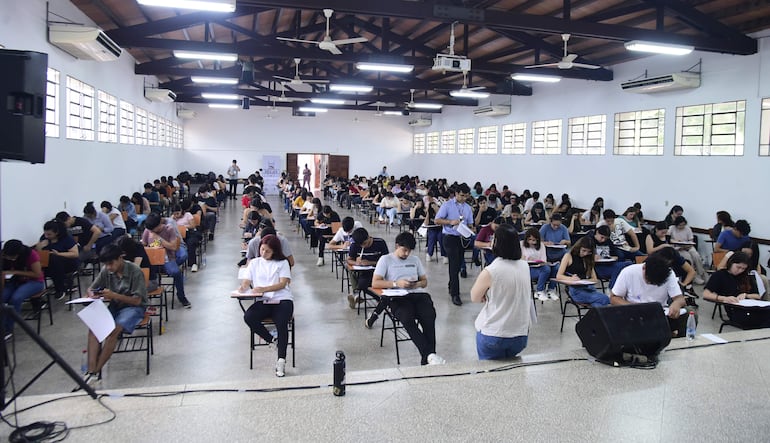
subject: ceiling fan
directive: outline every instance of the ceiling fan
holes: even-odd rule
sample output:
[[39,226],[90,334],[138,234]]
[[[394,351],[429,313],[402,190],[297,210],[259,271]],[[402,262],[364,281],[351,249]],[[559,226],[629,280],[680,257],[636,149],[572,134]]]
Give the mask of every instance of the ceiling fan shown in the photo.
[[571,35],[569,34],[560,34],[564,43],[564,53],[563,57],[559,62],[553,63],[541,64],[525,66],[525,68],[536,68],[547,67],[551,68],[556,67],[560,69],[570,69],[574,67],[589,69],[599,69],[601,66],[579,63],[575,63],[574,60],[579,56],[576,54],[569,54],[567,48],[568,41]]
[[486,98],[490,95],[487,91],[482,91],[486,88],[482,86],[471,87],[469,88],[467,84],[467,73],[465,70],[463,73],[463,86],[459,89],[450,91],[450,95],[454,97],[477,98]]
[[291,78],[280,76],[274,76],[274,78],[287,82],[292,85],[297,85],[313,83],[329,83],[329,80],[314,80],[310,79],[306,80],[301,78],[299,74],[299,65],[302,59],[298,58],[294,58],[295,68],[295,77]]
[[301,98],[291,97],[287,97],[285,94],[285,89],[284,84],[285,83],[281,82],[281,92],[280,96],[277,97],[273,96],[269,97],[272,99],[274,107],[275,107],[275,102],[281,102],[283,103],[297,101],[302,101],[305,99]]
[[415,107],[415,103],[414,98],[415,89],[410,89],[410,101],[408,102],[404,102],[407,107],[411,108]]
[[342,45],[367,42],[368,38],[362,37],[352,38],[348,39],[332,40],[330,34],[330,19],[333,14],[333,9],[324,9],[323,11],[326,18],[326,33],[323,39],[319,41],[306,40],[293,38],[277,37],[278,40],[303,43],[309,43],[318,45],[319,49],[324,50],[336,55],[342,54],[342,53],[337,46]]

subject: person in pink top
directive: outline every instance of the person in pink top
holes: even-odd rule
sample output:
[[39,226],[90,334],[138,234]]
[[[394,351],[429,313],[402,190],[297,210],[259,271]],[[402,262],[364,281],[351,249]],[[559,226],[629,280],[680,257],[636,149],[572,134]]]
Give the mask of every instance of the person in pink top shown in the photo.
[[[2,249],[2,276],[4,280],[2,295],[3,303],[13,306],[16,312],[20,313],[23,302],[44,289],[44,277],[38,252],[15,239],[6,241]],[[14,321],[12,316],[6,316],[4,327],[4,336],[7,341],[12,335]]]

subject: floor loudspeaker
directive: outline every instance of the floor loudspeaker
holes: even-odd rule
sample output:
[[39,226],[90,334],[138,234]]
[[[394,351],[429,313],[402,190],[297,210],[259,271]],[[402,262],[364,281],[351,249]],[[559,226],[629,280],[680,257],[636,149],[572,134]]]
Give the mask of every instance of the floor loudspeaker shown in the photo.
[[624,361],[623,354],[634,354],[653,358],[671,342],[671,331],[667,319],[659,303],[642,303],[617,306],[608,306],[591,309],[576,325],[576,332],[589,354],[602,361]]

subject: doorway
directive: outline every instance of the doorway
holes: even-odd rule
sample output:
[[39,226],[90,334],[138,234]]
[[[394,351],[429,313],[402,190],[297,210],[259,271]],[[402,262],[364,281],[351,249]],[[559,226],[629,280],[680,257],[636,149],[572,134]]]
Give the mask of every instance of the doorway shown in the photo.
[[310,172],[310,184],[309,188],[314,192],[323,188],[323,180],[330,175],[347,179],[349,176],[349,156],[325,154],[309,154],[287,153],[286,158],[287,172],[290,177],[296,179],[301,186],[304,181],[304,170],[306,164]]

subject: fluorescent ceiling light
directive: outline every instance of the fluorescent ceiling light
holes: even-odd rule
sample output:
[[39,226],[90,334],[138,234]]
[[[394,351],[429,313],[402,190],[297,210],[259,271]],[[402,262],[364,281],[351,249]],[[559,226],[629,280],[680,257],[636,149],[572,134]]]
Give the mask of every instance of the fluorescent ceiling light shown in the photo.
[[328,109],[319,107],[300,107],[297,109],[301,112],[316,113],[323,113],[328,111]]
[[419,109],[440,109],[444,106],[442,104],[430,103],[415,103],[411,105],[411,107]]
[[362,92],[364,93],[373,91],[373,86],[369,85],[359,85],[337,84],[332,84],[328,87],[331,91],[342,92]]
[[512,74],[511,78],[518,81],[525,81],[542,82],[555,83],[560,81],[562,77],[556,76],[543,75],[535,74]]
[[234,53],[221,53],[203,52],[193,51],[175,50],[171,52],[173,53],[174,57],[179,58],[186,59],[207,60],[230,61],[234,61],[238,60],[238,55]]
[[234,85],[238,83],[238,78],[213,77],[197,76],[192,76],[191,79],[194,83],[198,83],[221,84],[227,84]]
[[213,99],[234,100],[238,100],[240,95],[236,94],[217,93],[203,92],[200,96],[205,99]]
[[138,3],[147,6],[157,6],[184,9],[190,9],[221,12],[231,12],[235,11],[235,0],[138,0]]
[[490,93],[483,91],[472,90],[466,89],[456,90],[450,91],[450,95],[454,97],[467,98],[488,98],[490,95]]
[[395,116],[403,116],[403,111],[384,111],[383,113],[384,115]]
[[213,103],[209,103],[208,106],[209,108],[230,109],[239,109],[241,105],[237,104],[233,104]]
[[672,55],[685,55],[691,53],[695,48],[691,46],[670,44],[650,42],[640,41],[637,40],[624,43],[626,49],[632,51],[647,52],[652,53]]
[[343,99],[325,98],[312,98],[309,100],[313,103],[319,104],[336,105],[341,105],[345,104],[345,100]]
[[413,65],[394,64],[378,63],[370,63],[360,62],[356,64],[356,68],[360,70],[375,71],[393,72],[402,73],[406,73],[410,72],[414,69]]

